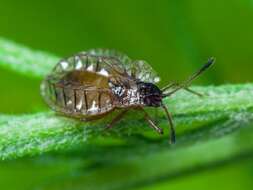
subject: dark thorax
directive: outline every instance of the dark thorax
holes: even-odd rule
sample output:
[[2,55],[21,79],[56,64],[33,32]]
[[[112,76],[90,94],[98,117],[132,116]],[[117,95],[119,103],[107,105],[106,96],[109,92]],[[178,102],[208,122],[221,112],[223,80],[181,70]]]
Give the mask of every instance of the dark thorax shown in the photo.
[[128,83],[127,85],[111,84],[111,89],[115,97],[115,101],[118,106],[120,107],[133,106],[137,106],[141,105],[143,106],[160,107],[162,104],[162,93],[160,89],[155,85],[151,83],[147,83],[138,81],[140,82],[138,82]]
[[162,91],[155,85],[151,83],[139,82],[137,83],[138,89],[138,91],[140,95],[140,99],[142,103],[146,106],[156,107],[160,107],[162,104]]
[[139,90],[137,81],[132,80],[128,80],[127,83],[121,82],[114,82],[110,81],[109,84],[109,85],[114,96],[114,104],[118,107],[129,107],[133,106],[144,105],[143,99],[141,99]]

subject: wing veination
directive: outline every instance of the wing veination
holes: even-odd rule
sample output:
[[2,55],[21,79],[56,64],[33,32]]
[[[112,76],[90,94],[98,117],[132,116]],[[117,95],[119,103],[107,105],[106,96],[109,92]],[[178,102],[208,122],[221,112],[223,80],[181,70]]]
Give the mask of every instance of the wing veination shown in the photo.
[[146,61],[142,60],[138,60],[133,62],[132,63],[133,67],[132,70],[132,74],[135,75],[136,78],[144,82],[157,83],[160,81],[160,77],[158,75],[154,70]]
[[119,52],[115,50],[105,49],[91,49],[93,50],[88,50],[86,53],[90,55],[98,56],[107,57],[114,59],[115,59],[119,60],[108,64],[113,68],[120,74],[122,75],[127,74],[128,76],[133,78],[144,82],[157,83],[161,80],[160,79],[158,75],[154,70],[147,62],[143,60],[139,60],[133,61],[126,55],[123,53]]

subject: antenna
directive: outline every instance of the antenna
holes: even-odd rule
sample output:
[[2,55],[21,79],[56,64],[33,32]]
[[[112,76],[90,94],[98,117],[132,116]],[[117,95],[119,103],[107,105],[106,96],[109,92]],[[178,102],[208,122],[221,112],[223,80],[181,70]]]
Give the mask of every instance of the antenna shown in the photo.
[[[177,86],[179,87],[176,87],[173,91],[163,94],[163,97],[165,97],[169,96],[173,94],[179,90],[183,88],[187,88],[191,83],[194,80],[205,71],[212,65],[214,64],[215,60],[215,59],[216,58],[212,57],[208,59],[207,63],[203,66],[194,74],[188,79],[182,83]],[[162,89],[163,92],[170,87],[168,86]]]

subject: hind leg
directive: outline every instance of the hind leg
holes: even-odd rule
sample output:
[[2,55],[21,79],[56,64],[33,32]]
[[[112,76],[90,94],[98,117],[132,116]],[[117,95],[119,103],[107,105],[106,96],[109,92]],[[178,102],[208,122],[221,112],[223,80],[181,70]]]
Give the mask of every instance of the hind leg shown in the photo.
[[106,129],[110,129],[111,128],[118,122],[123,118],[128,111],[128,109],[124,109],[126,110],[121,111],[117,116],[113,118],[111,122],[106,126]]

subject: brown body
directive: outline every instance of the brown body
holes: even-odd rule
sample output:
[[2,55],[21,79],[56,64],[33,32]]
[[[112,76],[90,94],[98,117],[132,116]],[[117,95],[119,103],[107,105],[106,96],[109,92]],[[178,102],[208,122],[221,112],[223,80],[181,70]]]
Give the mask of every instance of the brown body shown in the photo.
[[[124,68],[116,63],[120,61],[111,57],[94,56],[87,54],[80,54],[78,58],[76,55],[75,59],[61,61],[55,68],[53,73],[47,77],[42,86],[43,96],[48,104],[56,111],[69,116],[89,120],[99,118],[110,112],[116,108],[134,107],[142,104],[138,96],[136,82],[132,76],[130,76]],[[124,91],[120,97],[117,96],[117,90],[121,90]],[[124,85],[117,87],[119,83],[124,83]]]
[[121,113],[117,115],[107,127],[111,128],[116,122],[120,120],[129,109],[136,108],[144,113],[144,117],[151,128],[155,129],[158,133],[162,134],[163,130],[155,125],[150,116],[145,112],[144,107],[146,106],[163,108],[167,116],[170,125],[171,133],[171,142],[175,143],[175,133],[171,116],[162,101],[166,97],[170,96],[179,90],[184,89],[197,95],[201,95],[188,88],[190,83],[213,63],[214,59],[209,59],[208,63],[204,65],[201,69],[182,84],[172,84],[167,86],[160,90],[155,84],[159,82],[159,78],[150,66],[143,61],[132,61],[125,55],[109,50],[103,50],[97,49],[75,55],[59,62],[54,69],[52,73],[48,75],[41,85],[41,92],[43,97],[49,106],[56,111],[65,115],[83,120],[91,120],[101,118],[115,109],[122,109]]
[[[108,77],[99,74],[95,72],[83,70],[84,71],[72,71],[65,76],[62,80],[67,81],[72,84],[77,84],[83,87],[79,90],[76,90],[73,86],[69,89],[77,93],[72,93],[73,95],[72,99],[76,100],[78,101],[73,101],[73,105],[69,110],[72,116],[76,116],[82,118],[93,119],[93,117],[97,118],[113,110],[115,106],[113,95],[109,89],[108,81]],[[64,105],[62,108],[66,107]]]

